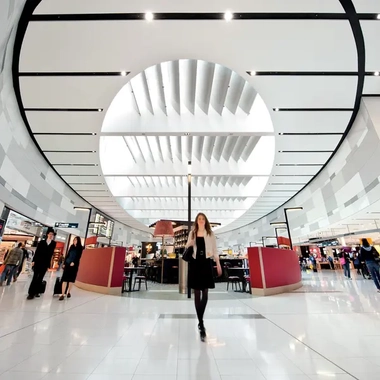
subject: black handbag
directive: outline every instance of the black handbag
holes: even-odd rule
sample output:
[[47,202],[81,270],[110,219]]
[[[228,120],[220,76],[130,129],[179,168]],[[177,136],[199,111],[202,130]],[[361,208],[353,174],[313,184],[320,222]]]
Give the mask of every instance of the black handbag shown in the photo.
[[193,246],[189,246],[191,247],[186,248],[182,256],[182,259],[187,262],[190,262],[193,256],[193,252],[194,252]]

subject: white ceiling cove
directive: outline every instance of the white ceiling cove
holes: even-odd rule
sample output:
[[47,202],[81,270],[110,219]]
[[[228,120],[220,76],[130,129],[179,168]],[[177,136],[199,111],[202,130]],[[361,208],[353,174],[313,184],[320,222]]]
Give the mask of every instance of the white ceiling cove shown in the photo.
[[[40,148],[55,169],[69,185],[91,204],[121,222],[143,230],[158,219],[187,220],[187,183],[188,161],[192,161],[192,215],[203,210],[212,221],[221,223],[220,232],[235,229],[262,217],[281,205],[303,188],[321,169],[338,145],[347,127],[353,111],[358,83],[356,46],[348,19],[305,19],[299,12],[322,12],[338,15],[345,12],[338,1],[234,1],[206,2],[198,0],[192,2],[133,0],[127,2],[119,0],[64,1],[42,0],[29,22],[20,53],[20,92],[29,126]],[[216,16],[226,11],[252,13],[265,12],[265,19],[234,19],[229,22]],[[149,22],[137,15],[148,10],[160,16]],[[270,14],[286,13],[288,19],[271,18]]]

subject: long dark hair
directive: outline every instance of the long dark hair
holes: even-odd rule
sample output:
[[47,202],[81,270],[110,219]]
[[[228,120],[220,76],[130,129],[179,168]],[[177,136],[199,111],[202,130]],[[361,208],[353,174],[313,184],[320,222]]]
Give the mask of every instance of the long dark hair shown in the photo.
[[202,216],[205,218],[205,229],[208,235],[211,235],[212,233],[211,226],[208,219],[204,213],[198,213],[198,214],[195,219],[194,225],[193,226],[193,230],[194,236],[196,239],[199,228],[198,223],[198,219],[201,215]]
[[367,239],[365,238],[363,238],[362,241],[362,246],[367,248],[371,246],[370,245]]
[[[77,249],[78,250],[82,251],[83,249],[83,248],[80,237],[79,236],[75,236],[73,240],[73,243],[71,247],[73,247]],[[77,240],[77,244],[75,247],[74,242],[75,238]]]

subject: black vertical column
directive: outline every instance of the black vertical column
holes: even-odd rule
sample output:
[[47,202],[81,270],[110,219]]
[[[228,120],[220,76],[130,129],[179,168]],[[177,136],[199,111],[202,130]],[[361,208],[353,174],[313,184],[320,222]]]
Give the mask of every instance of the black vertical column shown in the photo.
[[[190,236],[191,230],[191,161],[188,161],[188,236]],[[190,277],[190,266],[188,263],[188,274],[187,278],[188,282],[187,287],[187,292],[188,298],[191,298],[191,289],[189,285]]]

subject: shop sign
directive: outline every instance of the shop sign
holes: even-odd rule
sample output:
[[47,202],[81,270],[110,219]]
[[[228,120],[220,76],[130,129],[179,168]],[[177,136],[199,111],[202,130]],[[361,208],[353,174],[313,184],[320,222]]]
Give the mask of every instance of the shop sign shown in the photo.
[[77,229],[79,225],[78,223],[68,223],[60,222],[56,222],[55,224],[55,228],[70,228]]

